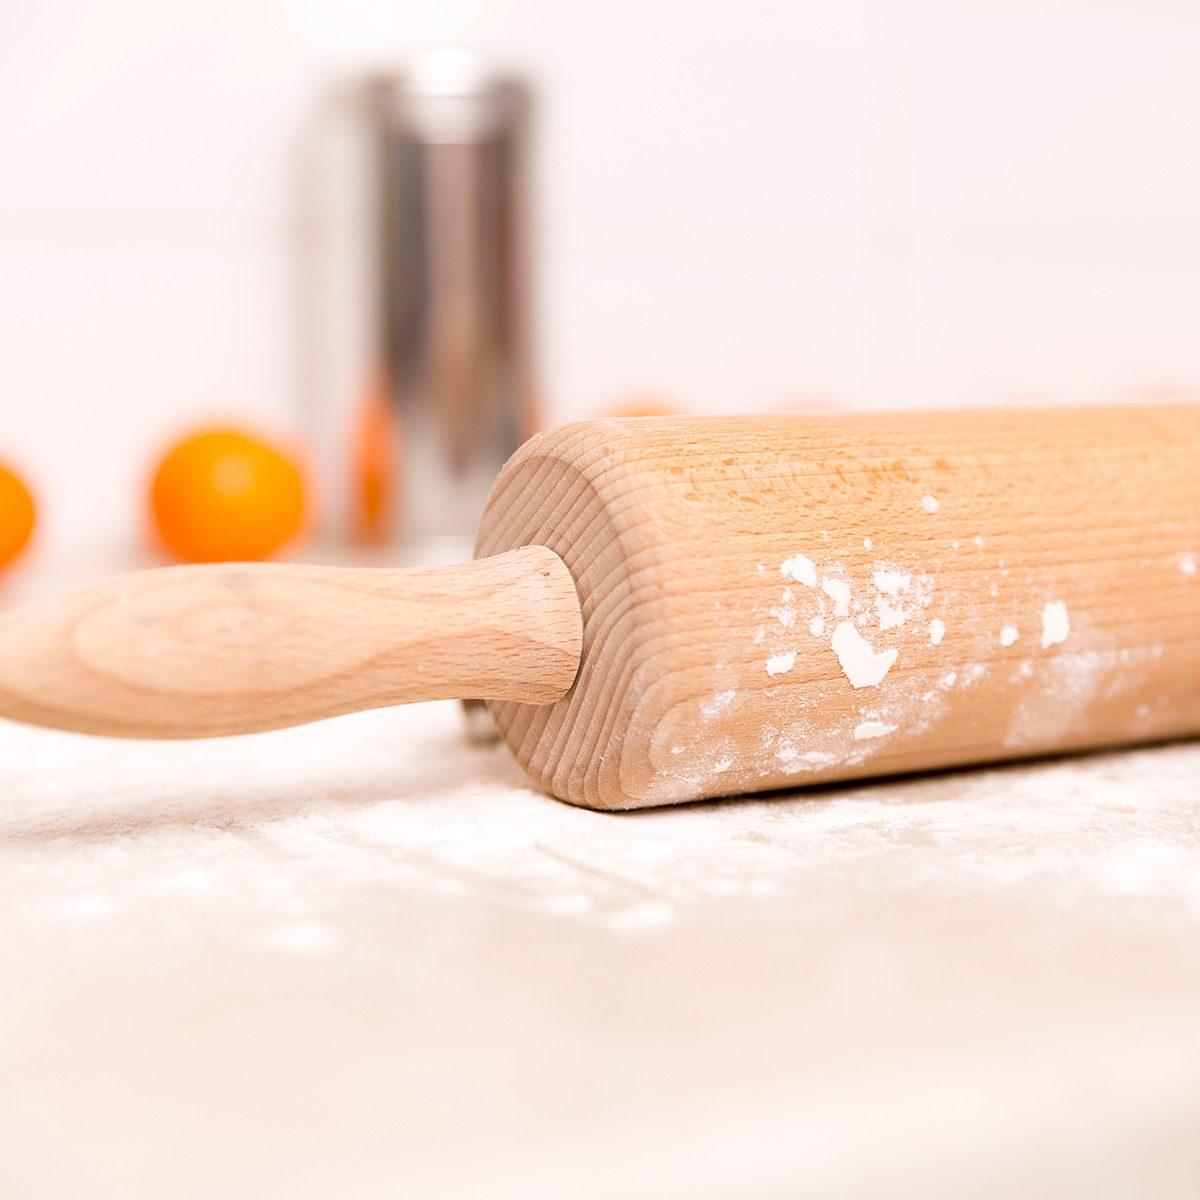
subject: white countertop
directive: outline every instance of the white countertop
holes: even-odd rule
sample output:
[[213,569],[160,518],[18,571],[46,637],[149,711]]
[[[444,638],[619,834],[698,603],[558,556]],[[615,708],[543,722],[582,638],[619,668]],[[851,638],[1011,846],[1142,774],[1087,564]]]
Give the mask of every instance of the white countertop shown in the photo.
[[0,1195],[27,1197],[608,1197],[1195,1196],[1200,1152],[1200,743],[618,816],[571,809],[528,787],[502,747],[469,745],[453,703],[350,716],[303,729],[219,741],[157,744],[93,739],[0,723]]

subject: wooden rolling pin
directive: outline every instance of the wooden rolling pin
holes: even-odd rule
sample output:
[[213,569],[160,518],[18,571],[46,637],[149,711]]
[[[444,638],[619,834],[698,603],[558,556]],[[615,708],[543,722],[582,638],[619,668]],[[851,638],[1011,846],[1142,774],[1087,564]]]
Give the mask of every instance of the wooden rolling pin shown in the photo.
[[0,715],[53,727],[119,736],[176,738],[241,733],[295,724],[356,710],[440,697],[484,697],[506,743],[531,778],[564,801],[601,809],[620,809],[1195,734],[1200,718],[1200,406],[615,420],[570,425],[534,438],[502,470],[483,517],[474,564],[431,570],[363,570],[284,565],[184,567],[144,572],[12,612],[0,618]]

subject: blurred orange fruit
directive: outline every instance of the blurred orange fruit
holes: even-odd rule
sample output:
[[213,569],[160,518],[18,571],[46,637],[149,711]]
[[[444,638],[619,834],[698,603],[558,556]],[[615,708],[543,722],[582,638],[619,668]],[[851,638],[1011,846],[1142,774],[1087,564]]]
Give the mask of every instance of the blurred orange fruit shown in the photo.
[[213,429],[188,437],[169,450],[154,473],[150,496],[152,518],[159,538],[177,557],[189,562],[252,561],[269,557],[299,533],[305,521],[305,487],[302,473],[296,462],[284,452],[235,429]]
[[11,470],[0,464],[0,568],[5,567],[20,555],[31,539],[36,521],[36,509],[32,495],[22,479]]
[[682,409],[668,400],[650,395],[642,396],[635,395],[618,401],[610,406],[606,415],[613,417],[656,417],[681,415]]
[[390,531],[390,501],[395,482],[395,443],[400,427],[390,401],[391,389],[385,372],[380,371],[372,381],[360,410],[353,440],[354,481],[355,487],[351,502],[350,516],[353,532],[357,540],[370,543],[387,541]]

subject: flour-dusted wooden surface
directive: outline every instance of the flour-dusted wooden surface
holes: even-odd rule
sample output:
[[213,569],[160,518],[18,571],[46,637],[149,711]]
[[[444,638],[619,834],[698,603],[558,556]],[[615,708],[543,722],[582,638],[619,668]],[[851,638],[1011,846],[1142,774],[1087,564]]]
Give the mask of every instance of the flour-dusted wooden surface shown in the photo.
[[1200,744],[623,815],[576,810],[532,790],[501,746],[468,746],[452,703],[352,715],[312,727],[203,743],[114,742],[0,723],[0,1148],[0,1195],[51,1197],[628,1197],[1195,1196],[1200,1149]]
[[477,551],[488,556],[536,542],[558,552],[576,580],[584,616],[583,649],[576,686],[550,706],[496,700],[489,705],[506,742],[533,779],[561,798],[593,808],[624,809],[1182,736],[1200,733],[1200,403],[1165,406],[883,412],[834,412],[590,421],[549,430],[527,441],[500,473],[480,523]]

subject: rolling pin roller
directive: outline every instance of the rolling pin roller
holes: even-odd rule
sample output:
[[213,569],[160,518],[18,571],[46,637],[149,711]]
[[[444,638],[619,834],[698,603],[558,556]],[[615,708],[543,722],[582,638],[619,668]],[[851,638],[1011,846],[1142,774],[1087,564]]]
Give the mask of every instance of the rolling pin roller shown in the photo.
[[560,799],[600,809],[620,809],[1188,735],[1200,730],[1200,407],[1174,407],[616,420],[570,425],[533,438],[507,463],[494,487],[479,531],[476,562],[437,570],[395,571],[273,565],[166,568],[113,580],[0,618],[0,716],[103,735],[174,738],[252,732],[405,701],[456,696],[485,698],[505,742],[532,779]]

